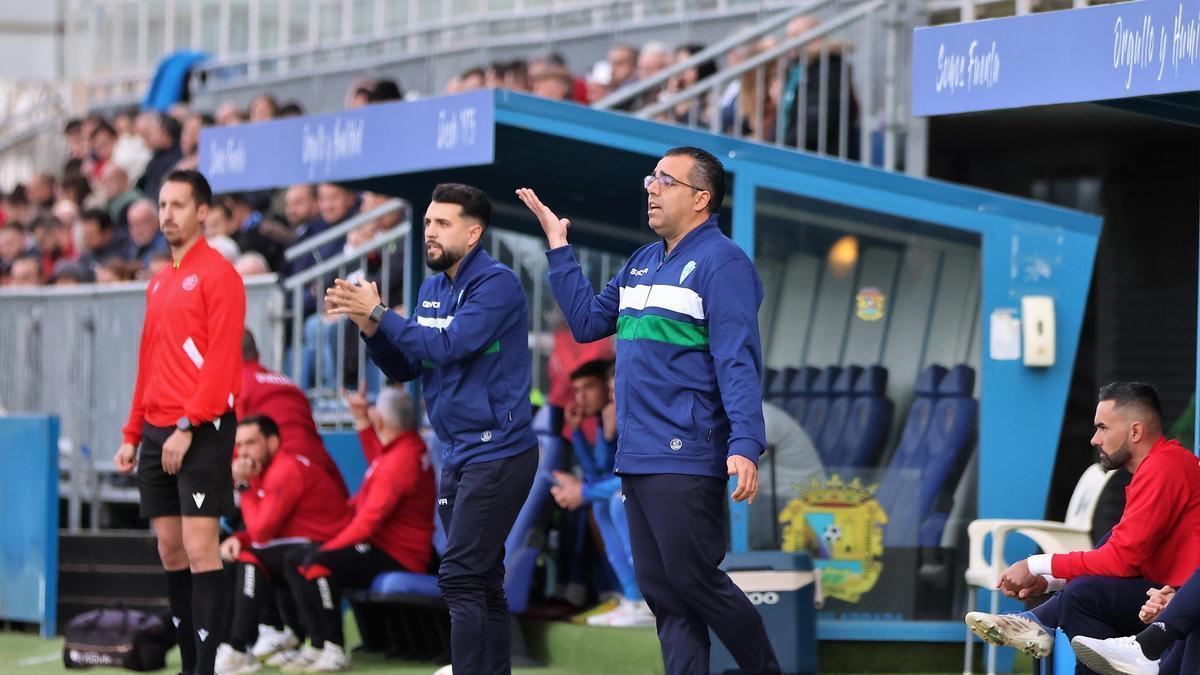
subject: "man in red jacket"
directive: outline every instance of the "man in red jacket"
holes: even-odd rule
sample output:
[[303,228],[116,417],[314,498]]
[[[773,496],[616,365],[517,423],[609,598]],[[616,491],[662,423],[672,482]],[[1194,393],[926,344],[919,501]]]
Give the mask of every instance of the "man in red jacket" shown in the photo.
[[277,423],[280,430],[281,443],[280,452],[303,455],[326,472],[337,484],[344,500],[349,496],[342,474],[326,449],[316,428],[310,403],[303,390],[283,374],[268,370],[259,363],[260,357],[254,336],[247,328],[242,335],[242,364],[241,389],[236,402],[236,410],[239,420],[258,414],[269,417]]
[[[249,487],[241,492],[242,513],[246,528],[226,540],[221,547],[223,557],[238,564],[234,619],[228,642],[232,650],[222,652],[217,669],[221,674],[257,671],[257,662],[247,649],[254,639],[265,582],[284,587],[294,596],[309,592],[309,585],[294,580],[290,570],[301,560],[309,545],[330,540],[348,524],[349,516],[341,487],[322,469],[304,455],[283,453],[279,426],[270,417],[257,416],[240,420],[237,431],[237,457],[233,466],[233,480]],[[315,644],[303,653],[309,664],[323,658],[336,662],[337,653],[326,657],[325,652],[341,651],[340,643],[327,648],[301,611],[301,622]],[[318,593],[328,593],[327,587],[310,589]]]
[[139,349],[137,379],[122,443],[113,460],[118,471],[129,474],[136,467],[141,515],[151,520],[168,583],[168,598],[178,638],[184,671],[197,675],[212,675],[227,594],[219,551],[219,516],[234,514],[230,468],[236,423],[233,407],[240,384],[241,359],[238,347],[245,320],[245,292],[241,278],[223,256],[207,244],[201,233],[211,200],[211,187],[199,171],[179,170],[168,173],[158,194],[160,228],[171,250],[172,263],[151,278],[146,291],[146,309]]
[[[1018,648],[1040,659],[1051,653],[1054,629],[1061,628],[1070,638],[1080,635],[1104,639],[1137,633],[1140,626],[1138,615],[1148,590],[1166,585],[1180,587],[1200,564],[1200,540],[1191,535],[1200,531],[1200,467],[1196,456],[1176,442],[1163,437],[1161,408],[1155,388],[1139,382],[1117,382],[1100,389],[1092,444],[1098,451],[1103,469],[1124,468],[1134,475],[1126,491],[1125,513],[1096,550],[1053,555],[1039,554],[1013,564],[1002,576],[1000,586],[1008,597],[1028,598],[1062,588],[1062,592],[1031,611],[1009,616],[972,612],[965,617],[969,628],[988,643]],[[1092,673],[1081,664],[1077,673]]]
[[394,571],[427,573],[431,561],[436,489],[432,463],[424,443],[416,429],[415,409],[411,397],[401,388],[385,388],[379,395],[375,407],[369,409],[362,390],[353,395],[345,394],[369,466],[360,490],[350,502],[354,515],[348,526],[318,549],[310,552],[301,569],[302,575],[312,584],[328,584],[331,594],[306,594],[310,612],[316,615],[316,625],[326,643],[344,644],[339,589],[369,587],[379,573]]

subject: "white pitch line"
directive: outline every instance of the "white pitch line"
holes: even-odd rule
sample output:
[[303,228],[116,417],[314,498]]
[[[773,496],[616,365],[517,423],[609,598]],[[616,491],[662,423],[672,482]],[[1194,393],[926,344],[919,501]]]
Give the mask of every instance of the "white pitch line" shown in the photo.
[[53,662],[62,658],[61,652],[51,654],[37,657],[31,657],[19,660],[15,664],[19,666],[33,666]]

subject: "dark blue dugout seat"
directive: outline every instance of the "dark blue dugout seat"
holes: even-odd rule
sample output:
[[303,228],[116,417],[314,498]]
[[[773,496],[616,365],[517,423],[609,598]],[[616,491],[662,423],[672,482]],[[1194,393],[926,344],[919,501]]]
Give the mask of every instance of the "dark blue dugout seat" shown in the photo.
[[830,403],[823,428],[819,436],[813,436],[823,463],[827,467],[841,465],[840,459],[835,456],[847,421],[854,394],[855,386],[863,370],[860,366],[852,365],[844,368],[834,383]]
[[798,369],[789,383],[786,398],[786,403],[783,407],[796,422],[802,425],[806,412],[813,384],[821,371],[816,368],[807,366]]
[[797,369],[789,367],[779,371],[776,371],[776,375],[772,378],[768,388],[765,392],[764,399],[777,406],[783,407],[786,403],[788,395],[788,387],[792,378],[793,378]]
[[809,389],[806,406],[801,425],[820,451],[819,440],[823,432],[831,403],[833,386],[841,373],[841,368],[837,366],[830,366],[821,371],[814,379]]
[[842,433],[832,454],[833,466],[859,468],[875,466],[880,451],[888,435],[893,413],[893,404],[886,396],[888,373],[886,368],[877,365],[866,368],[859,377],[854,388],[854,395]]
[[771,390],[775,380],[779,374],[778,370],[770,368],[765,368],[763,372],[763,389],[762,389],[764,398],[766,398]]
[[975,378],[975,370],[965,365],[958,365],[951,369],[937,386],[938,398],[926,436],[927,448],[918,502],[919,513],[922,519],[918,542],[921,547],[935,547],[939,544],[949,508],[946,498],[955,485],[951,477],[959,475],[975,443],[978,414],[978,403],[973,397]]
[[925,440],[937,400],[937,388],[947,371],[943,366],[932,365],[920,373],[914,386],[913,397],[898,443],[890,458],[886,458],[886,469],[877,494],[877,499],[888,515],[888,523],[885,530],[885,545],[915,545],[920,519],[913,496],[919,491],[920,472],[924,461],[925,451]]

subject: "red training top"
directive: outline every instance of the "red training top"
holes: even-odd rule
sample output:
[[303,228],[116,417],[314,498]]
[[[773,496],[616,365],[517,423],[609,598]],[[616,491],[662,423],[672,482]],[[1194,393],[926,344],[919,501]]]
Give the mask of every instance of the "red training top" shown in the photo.
[[1051,557],[1052,575],[1067,580],[1080,576],[1138,577],[1179,588],[1200,566],[1200,538],[1195,537],[1200,530],[1200,463],[1195,455],[1173,440],[1160,437],[1136,471],[1126,491],[1126,505],[1122,517],[1103,546],[1093,551],[1058,554]]
[[280,452],[296,455],[304,455],[330,475],[338,486],[343,501],[349,496],[342,474],[326,449],[315,425],[309,401],[303,391],[284,375],[268,370],[255,361],[243,363],[241,374],[241,388],[236,403],[237,416],[240,420],[255,415],[264,415],[272,419],[279,427],[281,443]]
[[329,540],[345,527],[351,515],[338,487],[325,471],[303,455],[292,455],[278,452],[264,472],[251,480],[250,488],[242,493],[242,514],[247,528],[237,534],[244,546],[251,544],[263,545],[282,540],[303,540],[321,542]]
[[346,548],[365,541],[382,550],[411,572],[424,573],[428,567],[432,554],[433,521],[436,495],[435,478],[425,443],[416,431],[404,432],[384,448],[373,428],[369,427],[358,432],[365,456],[370,463],[360,490],[350,502],[354,512],[352,521],[338,536],[324,544],[323,550]]
[[146,309],[139,350],[137,379],[128,420],[123,431],[125,442],[136,444],[141,440],[143,420],[160,427],[174,426],[185,413],[194,425],[210,421],[233,409],[241,378],[241,340],[245,316],[245,292],[242,279],[226,259],[200,236],[177,266],[167,266],[150,280],[146,293]]

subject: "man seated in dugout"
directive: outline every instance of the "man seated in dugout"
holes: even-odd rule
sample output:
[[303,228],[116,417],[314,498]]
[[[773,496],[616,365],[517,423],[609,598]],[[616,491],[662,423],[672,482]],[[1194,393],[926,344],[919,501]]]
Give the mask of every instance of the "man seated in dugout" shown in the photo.
[[380,392],[374,407],[367,405],[364,386],[352,395],[343,390],[369,466],[359,492],[348,502],[353,519],[322,545],[308,547],[298,570],[310,588],[300,613],[313,617],[316,633],[325,645],[344,645],[341,605],[342,589],[369,588],[378,574],[396,571],[427,574],[431,563],[436,487],[433,465],[425,444],[416,429],[416,414],[412,397],[401,388],[389,387]]
[[281,453],[282,442],[277,424],[267,416],[253,416],[239,421],[236,438],[237,457],[232,467],[233,480],[241,495],[241,506],[245,529],[226,539],[220,547],[223,559],[238,566],[233,622],[216,660],[216,672],[226,675],[255,672],[261,666],[248,649],[254,641],[266,584],[271,584],[277,592],[288,592],[299,611],[300,625],[314,644],[282,653],[270,663],[287,672],[302,670],[309,672],[334,672],[346,669],[348,662],[340,643],[325,644],[321,632],[304,610],[313,604],[310,593],[320,598],[321,590],[300,577],[297,568],[311,544],[319,544],[333,538],[350,521],[342,489],[319,465],[300,454]]

